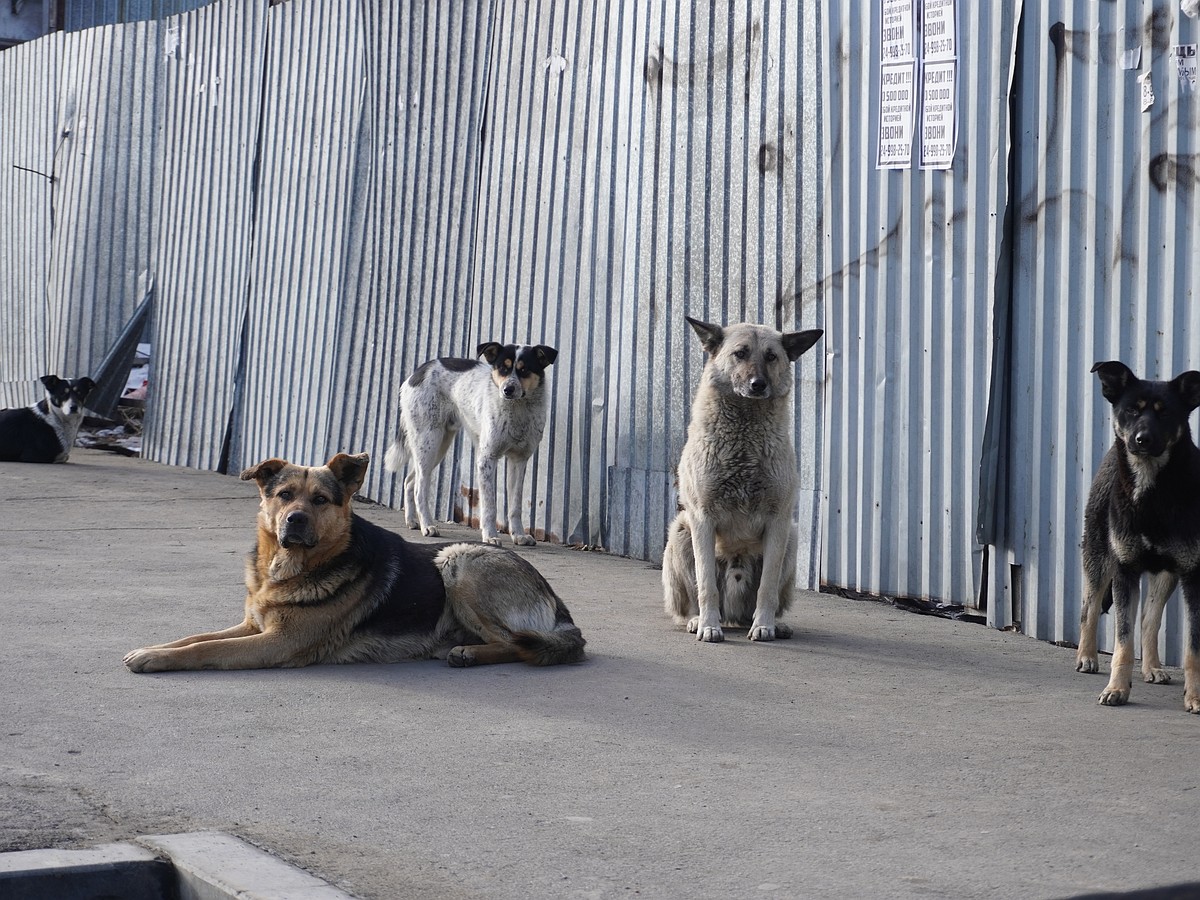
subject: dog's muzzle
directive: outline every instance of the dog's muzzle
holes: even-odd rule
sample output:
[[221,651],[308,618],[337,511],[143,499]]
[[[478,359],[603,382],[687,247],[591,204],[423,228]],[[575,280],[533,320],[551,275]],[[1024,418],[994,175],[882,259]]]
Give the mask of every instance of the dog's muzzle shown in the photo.
[[298,511],[292,511],[286,515],[278,534],[279,543],[285,548],[294,548],[298,547],[311,548],[316,545],[316,538],[312,526],[311,518],[305,513]]
[[524,389],[519,379],[516,375],[512,375],[504,381],[501,387],[501,393],[507,399],[513,400],[522,398],[524,394]]
[[1168,442],[1163,440],[1160,436],[1147,429],[1138,429],[1131,437],[1127,444],[1129,451],[1136,455],[1151,457],[1160,456],[1167,448]]

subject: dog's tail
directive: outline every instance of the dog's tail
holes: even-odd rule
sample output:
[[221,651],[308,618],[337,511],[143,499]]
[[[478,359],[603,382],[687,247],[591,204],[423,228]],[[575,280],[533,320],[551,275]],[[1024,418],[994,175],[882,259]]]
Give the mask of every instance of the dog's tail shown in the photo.
[[401,428],[395,441],[389,446],[384,458],[384,466],[387,471],[394,472],[401,472],[408,464],[409,454],[403,428]]
[[530,665],[545,666],[581,662],[584,658],[584,647],[586,643],[579,628],[570,622],[556,626],[554,630],[549,632],[533,631],[518,631],[513,633],[512,640],[522,660]]

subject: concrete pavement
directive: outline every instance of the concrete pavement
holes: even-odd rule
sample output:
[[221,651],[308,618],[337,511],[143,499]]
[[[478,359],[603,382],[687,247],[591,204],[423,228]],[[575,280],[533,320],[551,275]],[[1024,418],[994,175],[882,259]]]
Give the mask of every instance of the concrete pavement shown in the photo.
[[[241,837],[360,897],[1050,897],[1196,881],[1195,832],[1200,816],[1200,719],[1182,711],[1182,685],[1135,685],[1132,705],[1114,710],[1096,705],[1105,678],[1074,673],[1072,651],[974,625],[918,616],[878,604],[804,593],[788,618],[798,631],[794,640],[752,646],[737,632],[722,645],[701,645],[662,615],[658,570],[641,562],[544,545],[525,552],[562,595],[589,642],[587,664],[543,670],[513,665],[457,671],[437,662],[259,671],[131,675],[120,662],[126,650],[237,622],[242,612],[242,557],[253,541],[256,490],[234,478],[78,450],[64,467],[0,463],[0,838],[0,850],[88,846],[146,835],[218,829]],[[363,505],[362,515],[399,530],[400,512]],[[474,539],[477,533],[453,526],[451,538]]]

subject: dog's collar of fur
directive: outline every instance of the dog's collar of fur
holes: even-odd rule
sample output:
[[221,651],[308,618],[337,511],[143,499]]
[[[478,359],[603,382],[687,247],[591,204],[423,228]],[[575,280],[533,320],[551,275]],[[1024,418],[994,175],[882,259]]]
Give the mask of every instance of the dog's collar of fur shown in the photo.
[[44,399],[31,407],[35,415],[53,429],[65,456],[73,446],[83,417],[82,412],[65,416],[59,408]]

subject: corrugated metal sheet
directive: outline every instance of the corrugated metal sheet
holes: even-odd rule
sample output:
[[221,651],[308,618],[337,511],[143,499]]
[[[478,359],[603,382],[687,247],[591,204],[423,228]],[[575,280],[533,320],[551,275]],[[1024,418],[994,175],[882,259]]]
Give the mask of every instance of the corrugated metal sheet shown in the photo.
[[1001,268],[1000,238],[1007,195],[1008,87],[1016,35],[1013,4],[958,3],[960,133],[953,167],[948,171],[916,169],[900,170],[875,169],[880,126],[880,3],[864,1],[833,6],[823,28],[822,53],[829,74],[823,142],[830,169],[824,201],[825,245],[822,287],[828,326],[826,349],[831,353],[826,409],[826,523],[822,575],[827,583],[864,592],[927,597],[971,603],[980,583],[982,548],[975,543],[976,507],[992,359],[993,298]]
[[3,379],[24,382],[9,393],[10,402],[25,403],[42,395],[33,378],[50,371],[70,378],[93,371],[140,301],[139,279],[144,279],[152,236],[149,212],[153,189],[154,112],[156,103],[151,56],[144,51],[154,26],[142,25],[50,37],[4,52],[6,79],[2,116],[15,140],[3,142],[3,180],[13,190],[5,195],[21,214],[3,217],[13,263],[5,288],[13,331],[4,341],[9,370]]
[[4,139],[0,141],[0,195],[6,211],[0,215],[0,253],[4,254],[0,271],[0,407],[23,406],[38,400],[44,393],[36,380],[46,372],[47,301],[45,275],[49,267],[55,149],[59,143],[55,126],[55,110],[64,37],[56,35],[0,52],[0,122],[4,123]]
[[[400,478],[382,469],[382,454],[396,436],[399,384],[422,363],[437,356],[473,356],[478,331],[473,300],[474,245],[481,173],[480,152],[490,55],[491,8],[490,4],[385,4],[364,14],[364,97],[351,219],[358,224],[349,243],[339,353],[345,396],[333,426],[329,449],[368,450],[375,460],[362,491],[391,505],[401,502]],[[471,482],[469,466],[464,477],[462,453],[452,451],[438,474],[437,511],[445,519],[464,507],[462,486]]]
[[146,20],[155,20],[197,9],[210,4],[213,0],[63,0],[62,29],[71,32],[108,24],[130,23]]
[[[637,557],[659,559],[667,523],[674,513],[673,471],[686,436],[686,420],[703,362],[700,345],[684,321],[685,314],[719,322],[753,320],[789,330],[823,324],[822,297],[817,292],[817,222],[821,161],[817,153],[816,12],[812,5],[766,4],[753,6],[637,5],[635,14],[625,11],[625,49],[633,101],[629,113],[629,191],[618,196],[623,258],[612,282],[621,289],[609,331],[611,455],[608,547]],[[797,432],[803,495],[800,519],[809,538],[799,560],[800,584],[816,583],[816,499],[821,483],[821,384],[824,372],[823,343],[797,364]]]
[[[1110,409],[1089,369],[1096,360],[1122,359],[1143,377],[1166,378],[1199,366],[1200,306],[1196,302],[1197,269],[1191,248],[1200,210],[1196,197],[1196,107],[1191,87],[1182,85],[1172,48],[1197,43],[1200,27],[1166,0],[1127,5],[1048,2],[1028,3],[1017,86],[1021,114],[1014,225],[1016,241],[1012,320],[1012,420],[1006,443],[1009,461],[1007,525],[997,548],[1004,565],[998,582],[1024,631],[1047,640],[1077,641],[1082,584],[1079,556],[1083,511],[1092,475],[1112,439]],[[1170,665],[1182,661],[1183,624],[1180,602],[1169,605],[1161,644]],[[1155,105],[1142,112],[1140,78],[1149,73]]]
[[[157,24],[159,40],[153,48],[161,106],[157,161],[160,174],[151,212],[156,228],[151,266],[155,279],[151,381],[142,454],[157,461],[206,469],[218,469],[235,401],[251,268],[251,242],[255,233],[255,193],[258,175],[258,134],[262,96],[267,13],[263,3],[220,3]],[[280,245],[280,252],[295,252],[295,247]]]
[[342,302],[352,183],[363,100],[363,36],[357,7],[296,0],[272,8],[269,12],[260,127],[259,166],[250,273],[243,394],[234,419],[232,468],[280,454],[305,465],[327,460],[332,423],[344,401],[345,373],[337,353],[343,314]]

